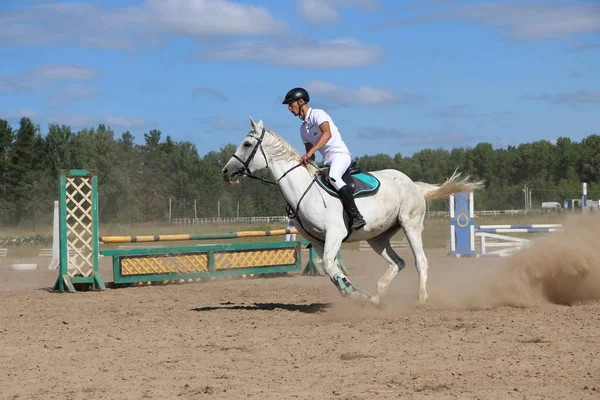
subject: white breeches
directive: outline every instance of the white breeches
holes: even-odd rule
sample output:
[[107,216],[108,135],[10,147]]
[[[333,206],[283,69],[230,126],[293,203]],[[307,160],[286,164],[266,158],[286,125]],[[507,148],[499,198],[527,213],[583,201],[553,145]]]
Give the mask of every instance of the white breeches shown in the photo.
[[343,175],[347,170],[350,165],[352,160],[349,154],[339,153],[334,155],[324,163],[329,166],[329,179],[332,185],[338,190],[346,185],[342,178]]

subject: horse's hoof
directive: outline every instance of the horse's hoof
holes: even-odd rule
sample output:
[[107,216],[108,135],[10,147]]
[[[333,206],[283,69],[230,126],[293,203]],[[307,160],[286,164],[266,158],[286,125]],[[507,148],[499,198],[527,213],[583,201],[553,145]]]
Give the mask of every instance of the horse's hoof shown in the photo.
[[345,277],[341,277],[337,275],[334,275],[333,280],[334,283],[337,287],[340,292],[340,294],[344,297],[354,292],[353,288],[349,281]]
[[379,295],[374,295],[376,296],[372,296],[368,297],[368,303],[377,308],[379,308],[381,304],[381,300]]

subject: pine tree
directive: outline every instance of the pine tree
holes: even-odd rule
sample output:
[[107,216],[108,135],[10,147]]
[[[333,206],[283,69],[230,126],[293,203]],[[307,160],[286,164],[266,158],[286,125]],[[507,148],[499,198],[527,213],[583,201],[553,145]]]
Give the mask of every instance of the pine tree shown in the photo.
[[0,120],[0,177],[1,181],[0,196],[0,226],[8,224],[10,221],[14,212],[13,202],[10,201],[8,194],[12,192],[11,186],[8,180],[10,165],[10,157],[9,159],[14,138],[14,134],[12,128],[8,122],[4,120]]
[[12,150],[9,159],[8,183],[11,189],[10,200],[14,205],[15,212],[13,218],[13,224],[19,224],[25,215],[25,202],[32,187],[32,175],[34,159],[34,151],[36,140],[36,128],[28,117],[23,117],[20,121],[20,125],[17,131]]
[[11,127],[8,122],[4,120],[0,120],[0,177],[2,180],[2,187],[0,190],[0,198],[6,201],[7,199],[7,184],[6,179],[9,168],[9,156],[14,139],[14,135]]

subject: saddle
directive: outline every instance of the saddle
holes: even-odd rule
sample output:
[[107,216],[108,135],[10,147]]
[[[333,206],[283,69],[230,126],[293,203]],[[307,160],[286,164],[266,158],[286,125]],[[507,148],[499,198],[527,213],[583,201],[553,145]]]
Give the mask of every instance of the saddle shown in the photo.
[[[362,172],[361,168],[357,165],[355,161],[352,161],[350,165],[341,178],[353,191],[353,197],[365,197],[373,195],[377,192],[380,186],[380,181],[373,175],[367,172]],[[317,183],[331,195],[339,198],[339,195],[334,186],[332,186],[329,180],[329,166],[321,166],[319,170],[320,175],[317,179]]]

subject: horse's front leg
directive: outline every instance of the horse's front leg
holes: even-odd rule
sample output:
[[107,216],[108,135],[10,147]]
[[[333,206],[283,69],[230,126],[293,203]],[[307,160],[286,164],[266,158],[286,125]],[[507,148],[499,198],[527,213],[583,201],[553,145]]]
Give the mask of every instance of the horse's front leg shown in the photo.
[[373,296],[359,288],[351,282],[341,269],[337,261],[337,255],[340,249],[343,238],[345,236],[344,232],[337,233],[327,232],[324,247],[322,259],[325,271],[343,296],[349,296],[354,299],[361,300],[366,300],[374,304],[378,304],[378,298]]

